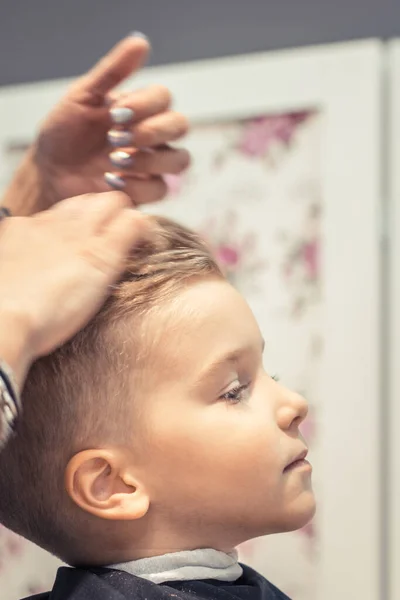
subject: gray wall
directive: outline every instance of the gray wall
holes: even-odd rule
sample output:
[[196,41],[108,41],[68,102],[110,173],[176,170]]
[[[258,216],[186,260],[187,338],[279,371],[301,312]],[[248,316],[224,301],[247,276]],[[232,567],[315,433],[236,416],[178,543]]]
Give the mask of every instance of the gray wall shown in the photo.
[[121,37],[133,30],[142,30],[152,39],[154,50],[151,64],[159,64],[304,45],[324,43],[367,37],[388,37],[400,35],[400,2],[394,0],[277,0],[48,0],[0,0],[0,85],[76,75],[84,70]]

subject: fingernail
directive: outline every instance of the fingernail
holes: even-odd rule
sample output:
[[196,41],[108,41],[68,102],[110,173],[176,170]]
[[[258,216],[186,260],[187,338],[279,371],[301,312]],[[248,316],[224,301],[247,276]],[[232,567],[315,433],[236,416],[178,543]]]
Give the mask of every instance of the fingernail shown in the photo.
[[130,34],[132,37],[144,39],[145,41],[149,41],[149,40],[148,36],[147,36],[143,33],[139,31],[134,31]]
[[122,125],[132,121],[134,115],[134,111],[127,107],[115,107],[110,109],[110,117],[114,124]]
[[128,153],[123,151],[115,151],[111,153],[110,152],[109,156],[111,163],[118,168],[124,168],[128,167],[132,165],[134,161],[133,157]]
[[108,185],[109,185],[114,188],[119,190],[124,188],[125,186],[125,182],[123,178],[110,172],[105,172],[104,174],[104,178]]
[[132,132],[128,131],[112,130],[114,129],[108,131],[107,137],[110,144],[115,147],[126,147],[132,145],[133,141],[133,136]]

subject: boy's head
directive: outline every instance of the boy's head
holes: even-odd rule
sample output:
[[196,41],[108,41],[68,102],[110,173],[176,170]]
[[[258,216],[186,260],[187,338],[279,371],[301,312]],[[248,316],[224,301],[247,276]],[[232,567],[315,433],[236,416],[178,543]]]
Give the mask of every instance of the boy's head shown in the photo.
[[166,219],[156,218],[157,235],[134,251],[126,274],[96,318],[68,344],[33,365],[24,390],[24,414],[15,437],[0,455],[0,522],[73,564],[107,564],[174,551],[205,547],[227,550],[247,539],[270,533],[295,529],[305,524],[315,512],[308,465],[303,463],[286,468],[305,450],[298,429],[308,410],[304,399],[275,382],[263,369],[263,341],[257,324],[245,300],[227,283],[205,244],[192,232]]

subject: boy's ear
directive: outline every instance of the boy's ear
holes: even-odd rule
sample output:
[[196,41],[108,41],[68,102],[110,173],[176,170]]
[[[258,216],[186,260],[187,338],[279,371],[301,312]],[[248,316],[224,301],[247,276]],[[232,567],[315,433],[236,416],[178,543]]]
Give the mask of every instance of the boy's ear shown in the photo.
[[127,465],[126,455],[119,449],[94,449],[82,451],[72,457],[67,466],[65,476],[65,483],[67,492],[73,501],[84,510],[100,518],[114,520],[132,520],[141,518],[148,512],[150,500],[143,485],[134,476],[132,472],[132,465]]

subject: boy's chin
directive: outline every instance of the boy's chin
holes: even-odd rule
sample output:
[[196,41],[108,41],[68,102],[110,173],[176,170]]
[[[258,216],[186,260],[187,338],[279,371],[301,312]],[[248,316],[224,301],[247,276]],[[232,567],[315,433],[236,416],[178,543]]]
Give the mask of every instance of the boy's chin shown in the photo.
[[315,497],[311,491],[307,497],[302,499],[302,502],[297,506],[292,506],[282,520],[281,527],[277,529],[276,533],[294,531],[303,528],[311,521],[315,514],[316,510],[316,504]]
[[281,514],[276,515],[276,519],[272,522],[268,519],[267,523],[264,523],[263,530],[258,533],[258,536],[262,536],[270,534],[284,533],[297,530],[302,528],[310,522],[314,516],[316,511],[316,503],[314,495],[311,490],[295,503],[291,504]]

